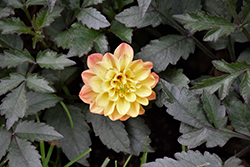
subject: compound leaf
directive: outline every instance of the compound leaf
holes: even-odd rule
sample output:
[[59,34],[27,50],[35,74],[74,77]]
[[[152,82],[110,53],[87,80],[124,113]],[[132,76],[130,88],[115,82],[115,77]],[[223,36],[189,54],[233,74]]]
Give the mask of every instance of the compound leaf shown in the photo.
[[201,83],[199,83],[195,86],[190,89],[195,90],[193,89],[198,90],[198,91],[204,89],[210,93],[214,93],[215,91],[219,89],[219,95],[220,99],[224,99],[228,94],[229,93],[229,89],[232,83],[239,75],[243,73],[243,71],[242,71],[231,74],[228,74],[221,76],[208,79],[203,80],[203,82]]
[[13,8],[6,6],[8,7],[0,7],[0,19],[6,17],[8,17],[10,15],[14,15],[15,13]]
[[40,52],[38,53],[37,58],[37,63],[43,68],[51,68],[55,70],[58,69],[64,69],[64,67],[69,66],[71,66],[75,64],[75,62],[71,60],[70,60],[64,55],[57,55],[57,53],[49,50],[45,50],[47,51]]
[[2,158],[6,153],[7,149],[8,149],[11,142],[12,133],[4,129],[3,128],[0,132],[1,139],[0,142],[0,159],[2,159]]
[[42,75],[51,83],[49,84],[53,84],[54,87],[60,90],[64,84],[65,85],[66,85],[73,81],[75,78],[79,76],[80,72],[77,70],[80,70],[76,67],[68,67],[63,70],[59,70],[45,69],[42,71]]
[[23,42],[20,37],[21,36],[19,36],[16,34],[1,34],[0,32],[0,46],[7,48],[13,49],[22,50],[23,46]]
[[246,102],[248,103],[250,99],[250,90],[249,92],[250,88],[250,72],[249,70],[247,71],[246,72],[240,86],[240,92],[242,96],[245,101]]
[[63,136],[56,131],[55,131],[53,127],[49,126],[44,123],[40,123],[31,121],[22,121],[24,122],[19,122],[15,128],[14,132],[15,132],[18,137],[29,140],[34,141],[34,140],[39,141],[50,141],[57,140],[63,138]]
[[84,4],[85,7],[93,5],[96,5],[103,2],[105,0],[84,0],[83,4]]
[[216,61],[213,61],[214,66],[219,70],[224,72],[231,73],[224,75],[204,80],[203,81],[202,83],[199,83],[191,89],[198,89],[196,90],[206,89],[208,92],[213,93],[218,89],[219,89],[219,96],[222,100],[223,99],[228,95],[229,91],[229,89],[232,83],[238,76],[246,71],[244,78],[242,81],[241,86],[240,84],[241,93],[245,101],[249,101],[249,97],[250,97],[249,93],[247,90],[249,86],[249,74],[248,70],[250,69],[250,65],[245,62],[246,61],[232,63],[230,64],[224,61],[214,60]]
[[45,79],[41,77],[37,77],[37,74],[28,74],[27,77],[27,85],[29,88],[34,90],[35,91],[43,93],[50,93],[55,91],[48,85],[49,83],[48,81],[44,80]]
[[224,129],[226,128],[227,120],[226,116],[225,107],[220,105],[220,102],[214,94],[211,95],[211,94],[204,90],[203,89],[203,94],[202,98],[205,111],[206,111],[207,115],[211,120],[213,123],[215,127],[215,128],[220,129]]
[[154,162],[147,163],[142,165],[142,167],[167,167],[165,166],[173,167],[171,166],[178,167],[191,167],[189,166],[204,167],[202,166],[211,167],[217,166],[224,167],[222,166],[227,167],[231,166],[228,164],[235,164],[235,166],[233,167],[243,167],[239,165],[240,159],[233,157],[232,157],[226,161],[224,165],[223,164],[222,160],[215,154],[210,154],[209,152],[205,151],[203,156],[199,151],[195,151],[189,150],[187,152],[175,153],[175,155],[174,155],[177,160],[175,160],[171,158],[165,157],[162,159],[156,159],[156,161]]
[[235,131],[246,135],[249,136],[250,136],[250,121],[249,123],[250,115],[250,111],[249,107],[245,104],[244,104],[240,101],[237,99],[235,98],[231,100],[230,104],[226,105],[227,111],[229,115],[229,118],[231,122],[231,124],[234,128]]
[[189,54],[194,52],[195,46],[194,41],[190,38],[185,37],[187,36],[173,35],[167,35],[156,40],[152,40],[148,45],[141,49],[142,51],[137,54],[136,57],[144,60],[145,61],[149,61],[153,62],[155,71],[158,72],[165,70],[169,63],[174,64],[182,57],[186,60],[188,58]]
[[149,7],[150,4],[152,0],[137,0],[141,15],[142,19],[144,17],[146,12]]
[[55,41],[59,47],[62,47],[64,49],[69,49],[70,47],[70,43],[71,43],[73,39],[72,34],[74,33],[74,29],[72,28],[69,29],[64,31],[62,31],[55,37]]
[[180,22],[186,26],[183,26],[187,29],[191,29],[193,31],[210,30],[204,37],[204,41],[216,41],[219,37],[224,35],[228,35],[234,31],[238,26],[230,22],[224,18],[222,17],[215,16],[211,16],[208,14],[202,11],[198,11],[197,13],[188,13],[180,15],[174,15],[173,17]]
[[0,95],[4,94],[9,91],[16,87],[17,86],[22,82],[26,79],[25,78],[22,74],[16,73],[12,73],[11,72],[10,77],[6,77],[1,79],[0,82],[1,80],[0,85]]
[[101,115],[93,114],[89,112],[87,114],[87,121],[92,123],[93,129],[95,133],[95,135],[100,137],[100,139],[104,145],[105,144],[108,148],[110,148],[117,152],[121,152],[130,153],[130,141],[128,135],[128,133],[126,132],[124,124],[120,121],[112,121],[107,117]]
[[90,7],[89,8],[85,8],[82,10],[80,12],[77,16],[77,19],[82,22],[82,24],[87,26],[88,28],[92,28],[98,30],[101,28],[104,28],[110,26],[110,24],[106,18],[98,11],[94,8]]
[[250,21],[250,1],[245,1],[243,2],[244,4],[242,8],[242,10],[243,18],[244,20],[242,24],[244,24]]
[[51,13],[48,8],[46,8],[42,10],[38,13],[37,18],[36,17],[37,24],[40,28],[49,26],[53,21],[54,23],[54,19],[60,16],[61,11],[62,13],[63,8],[58,6],[56,6]]
[[[76,23],[73,25],[73,28],[77,28],[76,29],[73,35],[73,40],[70,44],[70,49],[67,55],[67,57],[70,57],[78,55],[80,57],[81,57],[86,54],[93,48],[95,42],[96,43],[97,43],[99,47],[100,44],[104,44],[104,46],[101,46],[107,48],[107,44],[108,44],[103,36],[103,33],[100,32],[96,30],[90,29],[85,27],[80,23]],[[100,36],[102,37],[99,37]],[[102,41],[99,41],[100,40]]]
[[108,42],[106,38],[105,34],[101,33],[103,34],[98,35],[94,41],[94,45],[96,52],[101,53],[105,54],[103,53],[107,52],[108,48]]
[[40,160],[40,156],[41,157],[35,147],[29,142],[25,140],[21,139],[15,136],[11,143],[9,149],[8,148],[9,153],[7,157],[9,160],[9,166],[28,167],[42,167]]
[[226,18],[227,20],[231,20],[232,16],[230,12],[230,10],[228,10],[227,6],[227,2],[225,1],[209,0],[204,0],[202,8],[211,15],[217,15],[217,16]]
[[31,32],[31,27],[27,27],[19,18],[14,18],[13,16],[13,18],[5,20],[0,20],[0,30],[2,30],[2,33],[5,34],[9,34],[16,33],[20,34],[22,33],[27,34]]
[[171,13],[174,14],[181,14],[189,12],[196,12],[201,9],[202,5],[201,7],[201,1],[199,0],[175,0],[173,4],[172,2],[172,6]]
[[234,63],[230,63],[232,64],[225,62],[223,59],[222,61],[218,60],[215,60],[212,62],[213,64],[218,70],[229,73],[234,73],[244,70],[250,69],[250,65],[246,63],[246,61],[239,62],[237,61]]
[[224,166],[225,167],[244,167],[244,166],[239,164],[241,164],[241,159],[237,158],[234,156],[230,158],[225,161]]
[[133,33],[132,35],[133,30],[132,29],[127,27],[119,22],[115,20],[114,19],[111,23],[111,26],[109,30],[122,40],[127,42],[130,43],[131,43],[132,37]]
[[31,115],[37,113],[39,111],[43,110],[43,109],[52,107],[56,105],[59,101],[63,100],[63,99],[53,94],[49,94],[34,92],[31,91],[26,94],[27,96],[28,104],[28,108],[25,115]]
[[1,115],[5,115],[6,120],[7,118],[6,127],[8,131],[16,121],[20,118],[24,117],[27,107],[27,102],[25,85],[23,82],[20,86],[15,89],[10,93],[2,100],[2,104],[0,105]]
[[155,10],[153,7],[149,7],[146,12],[143,18],[141,16],[140,8],[137,6],[133,6],[116,15],[115,18],[118,21],[126,25],[126,27],[136,27],[140,28],[145,27],[151,25],[154,27],[158,26],[162,21],[160,13],[156,11]]
[[161,77],[168,82],[175,85],[178,89],[181,89],[183,87],[188,87],[186,88],[190,87],[187,85],[191,82],[190,81],[187,76],[186,77],[183,73],[183,70],[181,69],[174,69],[170,67],[169,66],[166,70],[160,73]]
[[53,8],[58,6],[55,6],[57,0],[47,0],[47,1],[49,8],[50,12],[51,12],[55,9]]
[[[88,149],[91,144],[91,142],[90,137],[88,132],[89,128],[87,124],[84,120],[85,120],[85,116],[84,115],[79,108],[70,105],[66,105],[71,115],[74,125],[72,129],[71,124],[68,117],[66,113],[61,106],[57,105],[57,106],[46,111],[45,118],[46,119],[48,124],[52,126],[60,133],[64,136],[64,138],[57,141],[65,154],[70,160],[72,160]],[[82,158],[77,161],[85,166],[88,166],[88,161],[84,158]],[[87,154],[86,158],[89,156]]]
[[4,68],[8,67],[7,68],[15,67],[25,62],[28,62],[33,63],[34,61],[34,59],[27,50],[7,50],[9,51],[4,51],[4,55],[0,54],[0,60],[1,62],[0,67]]
[[24,6],[21,0],[9,0],[5,2],[9,3],[7,4],[15,8],[23,8]]
[[48,0],[27,0],[26,4],[27,6],[32,5],[42,5],[46,4]]
[[[165,106],[168,108],[167,111],[170,115],[174,116],[174,118],[188,125],[189,126],[188,131],[181,131],[185,133],[177,140],[182,144],[187,145],[190,149],[198,146],[205,142],[207,147],[224,146],[230,138],[235,136],[235,133],[227,129],[226,128],[226,121],[225,115],[221,114],[219,118],[214,119],[215,115],[213,114],[219,115],[216,110],[216,107],[212,108],[209,106],[213,105],[217,106],[218,109],[223,110],[223,108],[218,105],[217,101],[219,100],[207,93],[203,94],[205,99],[210,101],[206,102],[206,103],[204,108],[208,110],[209,118],[210,118],[216,122],[219,129],[214,128],[208,120],[199,103],[199,100],[195,94],[194,94],[185,87],[180,90],[176,87],[163,80],[161,80],[162,87],[167,96],[167,101],[164,102]],[[221,123],[217,122],[221,121]]]
[[[153,149],[149,144],[151,141],[152,140],[148,139],[150,134],[150,130],[144,122],[145,121],[141,118],[137,117],[138,118],[132,118],[125,122],[125,128],[128,133],[128,135],[130,142],[131,153],[134,155],[138,156],[140,153],[144,151],[147,146],[146,152],[151,152],[155,151]],[[149,140],[147,145],[147,139]]]

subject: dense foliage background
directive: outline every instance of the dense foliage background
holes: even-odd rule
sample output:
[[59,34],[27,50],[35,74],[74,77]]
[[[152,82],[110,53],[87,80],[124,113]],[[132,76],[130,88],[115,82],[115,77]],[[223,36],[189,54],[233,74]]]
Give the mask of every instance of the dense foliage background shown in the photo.
[[[250,50],[249,46],[250,38],[250,0],[90,0],[0,0],[0,96],[1,100],[0,107],[0,166],[18,167],[75,166],[141,166],[145,167],[166,166],[194,166],[225,167],[250,166],[250,107]],[[79,99],[78,94],[83,84],[81,77],[81,72],[87,69],[86,60],[91,53],[112,53],[121,42],[129,43],[133,47],[135,54],[135,58],[153,62],[153,69],[161,78],[155,89],[158,98],[145,107],[146,113],[141,116],[124,121],[112,121],[107,117],[90,113],[87,105]]]

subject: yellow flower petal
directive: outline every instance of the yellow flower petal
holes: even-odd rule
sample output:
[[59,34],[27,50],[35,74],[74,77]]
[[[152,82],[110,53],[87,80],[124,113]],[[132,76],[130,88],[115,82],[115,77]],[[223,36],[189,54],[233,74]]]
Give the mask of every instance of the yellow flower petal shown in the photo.
[[155,84],[156,80],[154,76],[153,76],[151,73],[148,77],[140,82],[142,85],[145,85],[152,88]]
[[138,102],[135,102],[131,103],[129,111],[128,110],[127,115],[130,115],[132,117],[137,117],[139,113],[140,108],[140,104]]
[[158,82],[159,81],[159,77],[156,73],[152,72],[151,75],[153,75],[154,79],[155,77],[155,82],[153,86],[150,88],[154,88]]
[[134,60],[136,61],[131,62],[128,68],[133,69],[131,70],[135,71],[139,69],[143,68],[143,62],[140,58],[139,60]]
[[109,100],[113,101],[117,101],[119,97],[119,94],[117,93],[118,92],[113,89],[109,90],[108,94],[109,92]]
[[146,69],[152,69],[153,67],[153,63],[148,61],[143,63],[143,67]]
[[146,97],[151,95],[152,91],[153,90],[149,87],[145,85],[143,85],[138,89],[137,89],[135,93],[139,96],[142,97]]
[[133,59],[134,53],[133,48],[129,45],[125,43],[120,44],[117,48],[116,48],[114,52],[114,56],[118,58],[119,59],[122,55],[126,55],[128,56],[130,61],[134,60]]
[[140,105],[139,115],[141,115],[145,113],[145,112],[144,108]]
[[111,68],[107,70],[105,76],[106,79],[109,80],[113,79],[119,71],[118,70],[114,68]]
[[133,78],[135,76],[134,72],[130,69],[128,69],[124,71],[124,73],[127,79],[128,78]]
[[145,106],[147,106],[149,103],[148,99],[144,97],[137,96],[136,101],[141,104]]
[[113,67],[109,64],[105,62],[98,62],[95,66],[95,72],[97,76],[98,76],[104,80],[105,80],[105,75],[108,69],[112,68]]
[[113,121],[115,121],[123,117],[123,115],[119,114],[119,113],[116,108],[114,108],[114,112],[111,114],[107,116]]
[[117,56],[116,58],[113,54],[109,53],[106,53],[103,58],[103,61],[109,64],[114,68],[117,68],[118,65],[118,61]]
[[104,111],[104,115],[106,116],[112,114],[114,111],[115,106],[115,102],[111,101],[110,100]]
[[90,104],[90,110],[92,113],[99,114],[103,114],[104,112],[104,111],[103,107],[98,106],[95,102],[94,102]]
[[89,104],[93,102],[93,101],[97,96],[98,94],[93,91],[89,85],[84,85],[81,89],[80,93],[79,94],[80,99],[84,102]]
[[156,94],[153,90],[151,94],[151,95],[147,97],[148,100],[152,100],[156,99]]
[[127,54],[122,55],[119,59],[119,68],[120,72],[123,72],[128,66],[132,60],[130,58]]
[[108,104],[109,100],[109,98],[108,100],[109,96],[107,92],[102,92],[104,93],[101,93],[97,96],[96,101],[97,105],[100,106],[104,107],[105,106]]
[[130,119],[130,115],[125,115],[119,119],[122,121],[126,121],[129,117]]
[[99,53],[95,53],[90,55],[89,55],[87,59],[87,65],[89,68],[90,69],[94,69],[95,66],[97,62],[101,61],[103,57],[103,55]]
[[82,79],[85,84],[88,84],[89,80],[94,76],[96,76],[96,75],[93,71],[89,70],[86,70],[82,72],[81,75]]
[[145,79],[149,76],[150,72],[150,70],[144,68],[140,68],[142,69],[139,69],[135,71],[134,70],[135,75],[134,80],[137,81],[141,81]]
[[96,76],[95,76],[91,78],[89,82],[89,84],[94,92],[98,93],[102,92],[102,90],[101,85],[103,81],[100,77]]
[[129,92],[125,94],[125,99],[130,102],[134,102],[136,100],[136,96],[135,93],[133,93]]
[[110,91],[108,90],[113,88],[111,86],[111,81],[109,80],[107,80],[101,83],[101,89],[106,92],[106,91]]
[[130,107],[130,102],[129,102],[124,98],[118,98],[116,105],[117,111],[120,113],[118,114],[125,115],[127,113]]

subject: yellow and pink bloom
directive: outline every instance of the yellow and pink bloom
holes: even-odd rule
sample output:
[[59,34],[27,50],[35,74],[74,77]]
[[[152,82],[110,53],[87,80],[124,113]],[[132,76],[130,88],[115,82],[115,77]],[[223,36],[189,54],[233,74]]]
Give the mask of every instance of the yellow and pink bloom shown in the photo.
[[89,69],[82,72],[81,76],[85,84],[82,88],[79,94],[80,99],[84,102],[90,105],[90,111],[93,113],[100,114],[109,117],[112,121],[119,120],[125,121],[130,117],[136,117],[139,115],[144,114],[145,111],[141,105],[147,106],[150,100],[154,100],[156,96],[155,92],[151,89],[155,87],[159,79],[159,76],[153,72],[151,72],[153,65],[151,62],[144,62],[141,60],[137,60],[133,61],[134,52],[131,46],[125,43],[123,43],[118,46],[114,52],[114,54],[108,53],[104,55],[97,53],[92,54],[88,56],[87,63]]

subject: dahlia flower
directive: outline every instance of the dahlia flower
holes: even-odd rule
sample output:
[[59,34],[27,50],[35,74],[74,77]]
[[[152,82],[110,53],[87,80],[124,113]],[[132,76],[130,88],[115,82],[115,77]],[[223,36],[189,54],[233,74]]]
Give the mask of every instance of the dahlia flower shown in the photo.
[[100,114],[109,117],[112,121],[119,120],[125,121],[130,117],[136,117],[139,115],[144,114],[145,111],[141,105],[147,106],[149,104],[149,100],[152,100],[156,98],[156,93],[151,89],[154,88],[157,83],[159,79],[158,75],[151,71],[153,66],[152,62],[144,62],[141,60],[137,60],[133,61],[134,52],[131,46],[125,43],[121,43],[116,49],[113,54],[107,53],[103,55],[99,53],[95,53],[88,56],[87,63],[89,69],[82,72],[81,76],[83,81],[85,84],[81,89],[79,96],[82,101],[90,105],[90,111],[93,113]]

